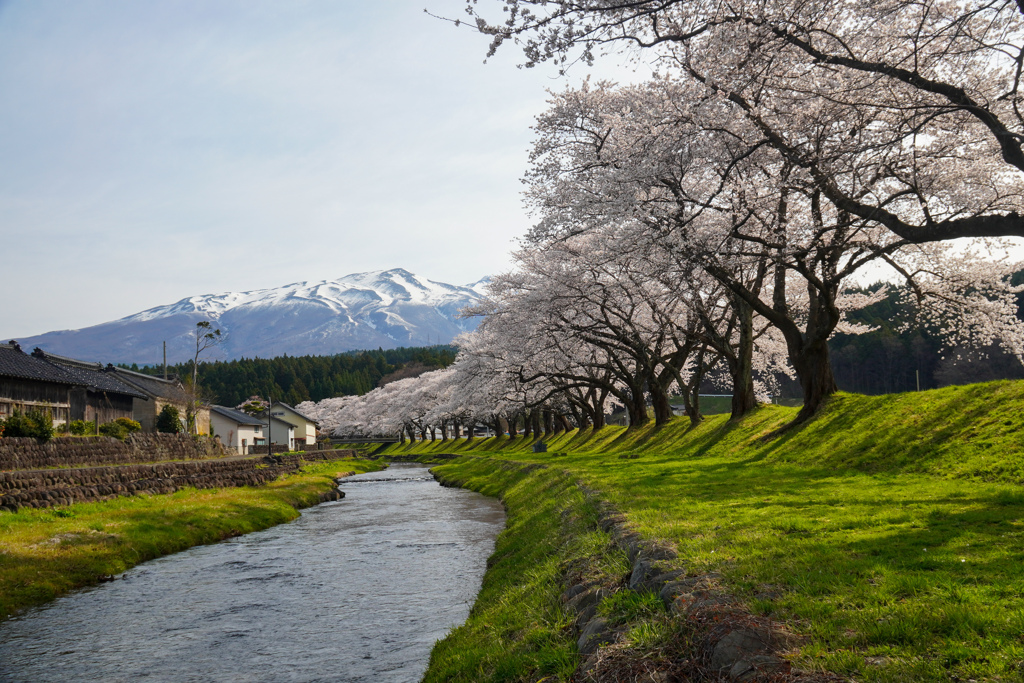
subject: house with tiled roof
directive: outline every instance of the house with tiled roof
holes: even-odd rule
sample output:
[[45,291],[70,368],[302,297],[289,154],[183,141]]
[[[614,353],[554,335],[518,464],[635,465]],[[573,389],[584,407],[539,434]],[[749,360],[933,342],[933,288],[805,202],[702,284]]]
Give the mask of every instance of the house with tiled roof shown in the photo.
[[7,419],[15,410],[24,413],[38,411],[48,415],[52,418],[54,425],[60,425],[69,421],[71,408],[71,391],[84,388],[86,384],[61,368],[25,353],[16,341],[0,345],[0,419]]
[[[191,398],[180,381],[176,378],[166,379],[117,367],[111,370],[118,379],[132,386],[147,397],[148,401],[135,400],[133,406],[136,420],[142,425],[144,431],[152,432],[156,430],[157,417],[166,405],[172,405],[178,409],[183,421]],[[210,409],[203,405],[197,412],[197,429],[200,434],[210,434]]]
[[114,372],[113,366],[99,363],[82,361],[45,352],[36,347],[30,356],[57,367],[80,383],[69,391],[70,420],[97,421],[100,425],[124,417],[135,420],[135,401],[149,402],[148,396],[128,383],[120,381]]
[[222,444],[227,448],[235,451],[240,455],[247,455],[251,446],[256,445],[262,445],[266,443],[263,433],[263,422],[258,418],[236,409],[215,405],[211,405],[209,409],[210,417],[210,430],[213,435],[220,438]]
[[278,417],[275,410],[273,415],[268,415],[266,410],[257,415],[262,422],[264,434],[269,442],[276,446],[283,446],[290,451],[296,449],[296,430],[293,424]]
[[290,424],[294,427],[294,442],[291,446],[306,444],[311,445],[316,444],[316,433],[317,425],[316,421],[287,404],[280,402],[275,402],[271,409],[271,416]]

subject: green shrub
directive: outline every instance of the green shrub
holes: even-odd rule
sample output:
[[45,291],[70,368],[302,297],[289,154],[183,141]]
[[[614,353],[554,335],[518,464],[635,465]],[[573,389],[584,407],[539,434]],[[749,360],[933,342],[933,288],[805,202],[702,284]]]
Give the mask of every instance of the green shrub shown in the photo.
[[169,405],[165,405],[161,411],[157,418],[156,427],[159,432],[176,434],[181,433],[182,429],[179,410],[175,406]]
[[68,425],[68,429],[72,435],[81,436],[94,433],[95,431],[95,423],[90,421],[78,420],[72,420]]
[[110,422],[99,425],[99,433],[102,435],[112,437],[123,441],[127,438],[128,432],[126,428],[116,422]]
[[114,422],[124,428],[128,434],[132,434],[140,432],[142,430],[142,426],[139,422],[127,417],[116,418]]
[[4,437],[29,437],[36,438],[42,441],[49,441],[54,435],[55,431],[51,417],[38,411],[31,411],[24,415],[16,410],[2,423]]

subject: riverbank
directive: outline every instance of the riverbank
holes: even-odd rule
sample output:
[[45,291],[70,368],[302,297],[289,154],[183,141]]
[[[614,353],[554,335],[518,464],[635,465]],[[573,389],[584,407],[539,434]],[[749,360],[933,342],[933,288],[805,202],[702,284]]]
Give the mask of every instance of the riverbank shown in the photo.
[[553,675],[553,680],[567,680],[580,664],[569,616],[563,609],[559,598],[567,568],[574,565],[597,579],[612,580],[625,568],[625,557],[615,552],[607,537],[596,529],[596,510],[590,506],[572,480],[554,470],[496,464],[488,460],[464,459],[431,470],[444,485],[459,486],[502,499],[506,509],[506,527],[497,538],[481,588],[467,621],[434,646],[424,682],[537,681]]
[[111,500],[45,509],[22,509],[16,513],[0,512],[0,620],[33,605],[41,604],[71,590],[106,580],[141,562],[201,544],[207,544],[296,519],[298,509],[319,503],[321,494],[334,489],[334,478],[346,472],[360,473],[384,468],[381,464],[362,460],[345,459],[305,465],[300,472],[282,477],[263,486],[214,489],[183,489],[171,494],[119,497]]
[[[671,563],[684,580],[709,577],[747,613],[785,626],[795,637],[782,653],[794,668],[871,681],[1021,680],[1024,675],[1024,578],[1020,573],[1024,527],[1024,382],[995,383],[884,397],[840,395],[813,422],[778,437],[769,436],[794,416],[794,409],[766,406],[736,423],[713,417],[694,430],[683,422],[631,431],[610,427],[595,434],[573,432],[548,439],[549,453],[533,454],[528,440],[508,438],[395,446],[387,452],[405,455],[451,453],[483,456],[477,471],[460,483],[481,491],[499,485],[504,459],[540,463],[594,490],[624,514],[625,525],[645,539],[671,548],[677,556]],[[553,634],[565,629],[567,615],[551,603],[553,587],[545,589],[547,612],[522,602],[518,576],[538,573],[527,558],[500,574],[488,572],[479,605],[465,628],[487,630],[485,621],[472,627],[477,613],[495,604],[531,627],[508,630],[510,661],[540,657],[555,636],[530,636],[538,626]],[[677,618],[660,627],[667,610],[626,592],[620,600],[649,606],[647,652],[662,652],[683,634]],[[504,667],[500,651],[464,663],[479,673],[463,680],[537,680]],[[520,495],[526,506],[547,507],[543,516],[559,517],[562,508],[531,484]],[[622,593],[628,580],[622,567],[616,589]],[[439,645],[434,657],[440,667],[447,646]],[[509,535],[519,527],[510,508]],[[452,467],[466,467],[458,462],[437,469],[443,475]],[[565,668],[548,674],[565,681]],[[495,567],[507,557],[498,549]],[[522,535],[524,549],[536,542]]]

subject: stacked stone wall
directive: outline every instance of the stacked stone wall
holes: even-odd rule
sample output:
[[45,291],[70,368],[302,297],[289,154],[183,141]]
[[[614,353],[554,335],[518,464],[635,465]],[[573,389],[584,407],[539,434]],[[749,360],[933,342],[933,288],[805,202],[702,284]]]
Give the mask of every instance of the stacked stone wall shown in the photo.
[[304,463],[336,459],[351,456],[353,452],[336,450],[299,455],[166,462],[146,465],[131,464],[110,466],[0,472],[0,509],[15,511],[21,507],[38,508],[109,499],[119,496],[139,494],[167,494],[187,486],[201,489],[260,485],[274,480],[280,475],[297,471]]
[[0,438],[0,470],[16,470],[52,467],[74,467],[90,465],[109,465],[180,460],[193,460],[223,457],[226,453],[219,441],[203,437],[197,439],[185,434],[141,433],[130,436],[126,442],[107,436],[70,437],[57,437],[43,444],[32,438]]

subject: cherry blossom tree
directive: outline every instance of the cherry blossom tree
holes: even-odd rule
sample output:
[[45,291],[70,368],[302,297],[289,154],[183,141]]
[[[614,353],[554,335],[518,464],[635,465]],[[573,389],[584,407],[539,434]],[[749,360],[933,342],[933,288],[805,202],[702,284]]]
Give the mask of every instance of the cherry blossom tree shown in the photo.
[[789,163],[805,172],[825,197],[839,209],[857,218],[882,224],[905,240],[919,243],[963,237],[1024,236],[1021,208],[1024,203],[1024,128],[1020,89],[1024,49],[1024,19],[1020,3],[936,0],[867,0],[855,3],[808,3],[797,0],[741,0],[725,4],[708,0],[503,0],[483,5],[505,10],[503,21],[490,21],[475,0],[469,0],[466,9],[478,30],[492,37],[491,54],[506,40],[522,45],[528,66],[550,60],[564,65],[578,59],[591,63],[600,49],[618,44],[659,55],[661,67],[678,77],[689,78],[737,109]]
[[[836,388],[826,342],[836,330],[858,331],[843,321],[844,312],[872,303],[871,297],[844,295],[844,284],[867,265],[880,263],[913,280],[914,274],[901,260],[923,252],[876,221],[866,220],[831,201],[809,172],[768,143],[763,131],[743,113],[689,80],[659,79],[643,85],[620,88],[602,83],[555,95],[551,110],[538,119],[538,136],[527,177],[529,198],[540,220],[529,238],[539,248],[618,224],[637,228],[629,242],[657,244],[678,258],[680,270],[698,266],[727,288],[739,321],[740,355],[735,357],[719,347],[739,370],[750,373],[755,313],[780,331],[805,396],[798,422],[808,418]],[[972,274],[988,279],[957,283],[962,290],[1004,291],[1011,300],[1006,273],[977,269]],[[748,382],[736,381],[734,415],[744,413]],[[931,303],[950,298],[932,291]],[[938,261],[932,261],[932,276],[939,271]],[[933,259],[944,250],[931,249]]]

